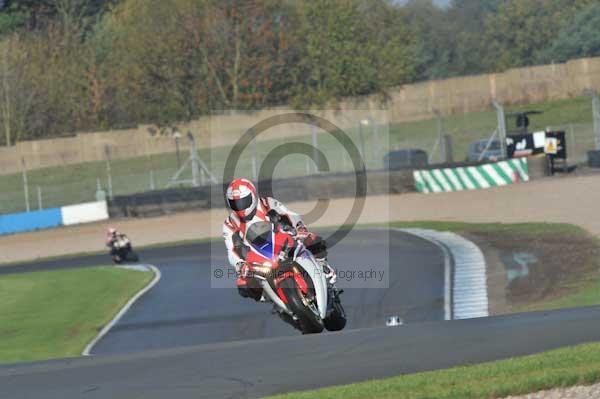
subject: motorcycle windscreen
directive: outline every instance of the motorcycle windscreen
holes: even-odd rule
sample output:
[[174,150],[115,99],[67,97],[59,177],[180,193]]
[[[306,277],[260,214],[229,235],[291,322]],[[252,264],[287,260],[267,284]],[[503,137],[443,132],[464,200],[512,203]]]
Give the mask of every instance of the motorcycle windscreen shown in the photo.
[[249,225],[246,234],[246,239],[254,249],[267,259],[272,259],[274,245],[273,241],[272,226],[269,222],[257,222]]

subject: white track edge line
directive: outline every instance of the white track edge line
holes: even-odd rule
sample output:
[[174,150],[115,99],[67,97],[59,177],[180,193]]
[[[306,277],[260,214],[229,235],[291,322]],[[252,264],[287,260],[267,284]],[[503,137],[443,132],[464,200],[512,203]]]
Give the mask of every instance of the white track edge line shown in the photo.
[[97,335],[85,348],[82,353],[82,356],[90,356],[93,348],[110,330],[132,306],[136,301],[151,289],[159,282],[162,276],[160,270],[153,265],[144,265],[147,267],[154,273],[154,277],[152,281],[135,294],[113,318],[109,323],[105,325],[101,331]]

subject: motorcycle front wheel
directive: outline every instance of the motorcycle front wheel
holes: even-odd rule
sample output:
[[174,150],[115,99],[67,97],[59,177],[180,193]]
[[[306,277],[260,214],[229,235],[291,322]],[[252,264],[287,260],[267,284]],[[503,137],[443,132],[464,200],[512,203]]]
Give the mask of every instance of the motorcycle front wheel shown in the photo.
[[287,305],[293,313],[298,319],[299,327],[303,334],[310,334],[321,333],[324,328],[323,320],[320,317],[315,310],[305,304],[306,300],[293,278],[287,278],[280,283],[280,288],[282,288],[288,301]]
[[347,321],[345,311],[342,305],[340,300],[336,297],[333,301],[332,307],[332,311],[328,317],[324,320],[324,324],[325,328],[329,331],[341,331],[345,326]]

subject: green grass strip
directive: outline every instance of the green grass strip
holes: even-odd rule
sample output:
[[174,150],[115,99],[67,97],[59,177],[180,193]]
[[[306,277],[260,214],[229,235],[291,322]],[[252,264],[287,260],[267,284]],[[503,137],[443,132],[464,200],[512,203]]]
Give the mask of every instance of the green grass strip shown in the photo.
[[396,377],[310,391],[274,396],[270,399],[360,399],[364,398],[377,399],[455,399],[500,398],[512,395],[521,395],[547,389],[577,385],[589,385],[600,381],[600,343],[595,343],[555,350],[535,355],[436,371],[405,375]]
[[126,303],[129,299],[153,278],[153,273],[128,270],[112,267],[88,268],[14,274],[0,276],[0,362],[8,363],[77,356],[98,332]]

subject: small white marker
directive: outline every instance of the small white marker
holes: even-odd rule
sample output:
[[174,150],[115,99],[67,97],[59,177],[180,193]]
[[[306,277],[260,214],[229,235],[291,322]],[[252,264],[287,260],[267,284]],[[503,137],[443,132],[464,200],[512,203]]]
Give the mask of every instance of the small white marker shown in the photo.
[[387,318],[386,322],[386,326],[390,327],[403,325],[404,323],[402,319],[398,316],[391,316]]

